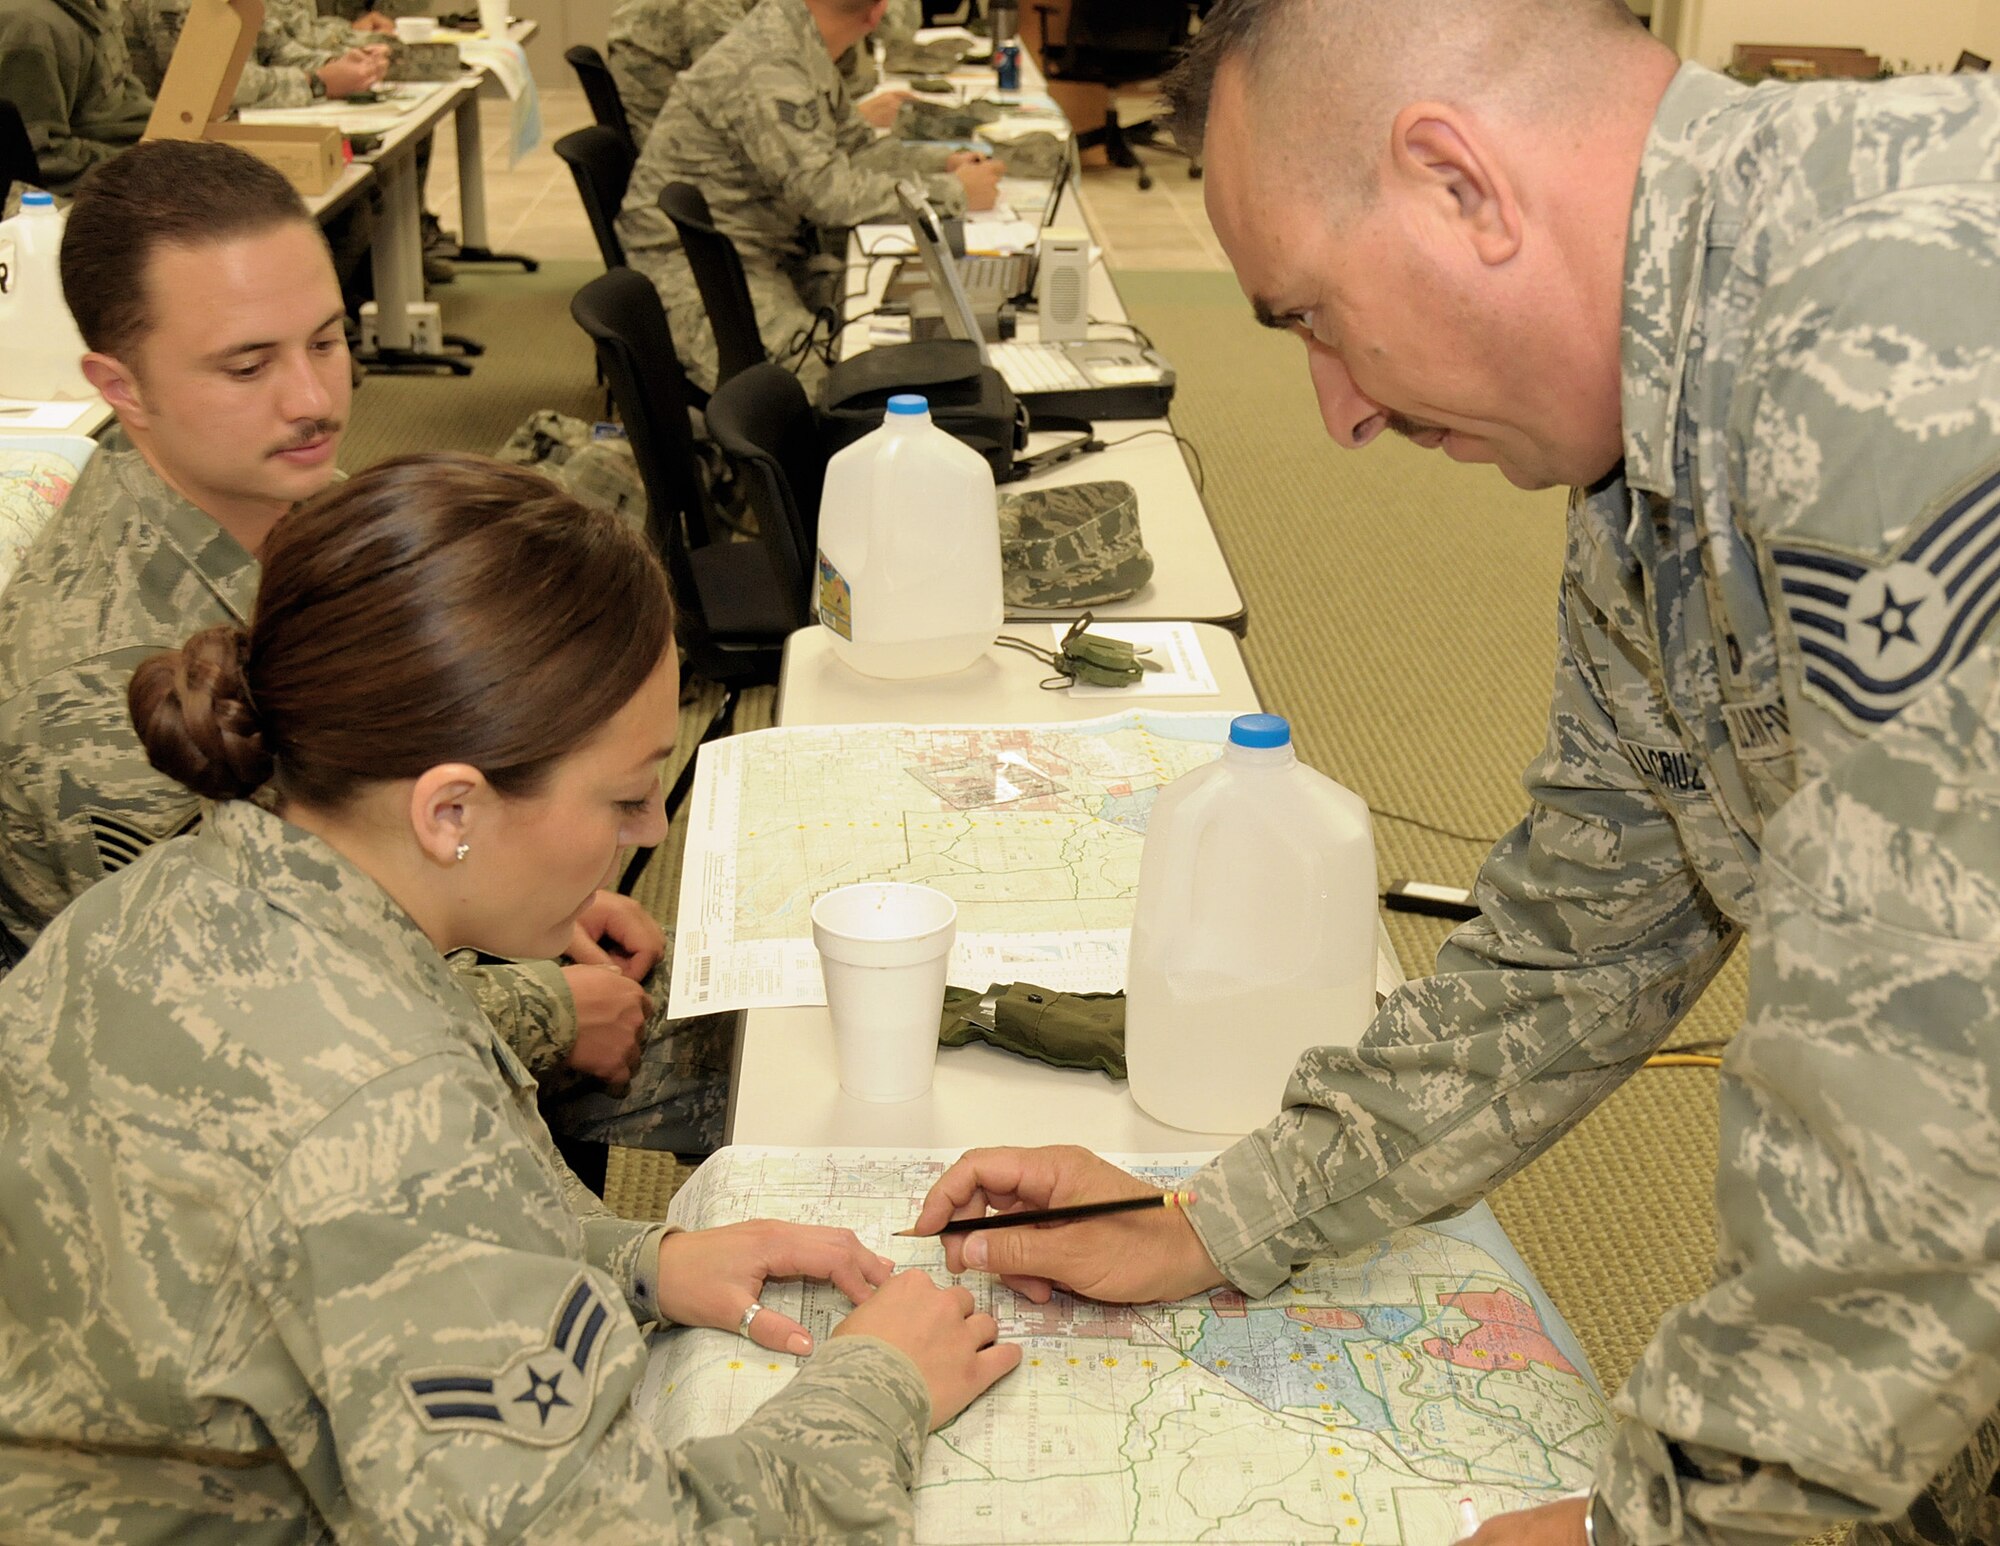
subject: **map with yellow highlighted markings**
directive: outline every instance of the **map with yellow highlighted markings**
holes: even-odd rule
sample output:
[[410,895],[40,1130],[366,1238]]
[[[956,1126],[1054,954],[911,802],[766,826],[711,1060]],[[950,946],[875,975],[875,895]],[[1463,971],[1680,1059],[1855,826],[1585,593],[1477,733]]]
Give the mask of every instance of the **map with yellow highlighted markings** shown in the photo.
[[1065,991],[1117,991],[1124,986],[1124,960],[1146,820],[1159,788],[1220,754],[1229,715],[1128,713],[1074,723],[1013,726],[864,726],[780,728],[724,738],[703,747],[683,821],[686,835],[670,1004],[671,1015],[825,1001],[810,931],[810,905],[828,889],[861,881],[904,881],[933,885],[955,898],[960,914],[950,980],[971,987],[1022,979]]
[[[1061,1295],[1039,1307],[975,1273],[963,1280],[1024,1352],[1022,1365],[929,1442],[917,1480],[920,1542],[1140,1543],[1338,1541],[1377,1546],[1431,1546],[1457,1538],[1462,1497],[1484,1516],[1549,1501],[1586,1487],[1612,1421],[1579,1347],[1484,1205],[1447,1224],[1405,1230],[1367,1251],[1311,1265],[1275,1295],[1256,1301],[1227,1290],[1168,1305],[1106,1306]],[[942,1252],[935,1242],[895,1238],[956,1151],[735,1149],[711,1157],[675,1198],[669,1216],[693,1228],[762,1216],[849,1227],[879,1253],[944,1278]],[[637,1402],[668,1444],[731,1429],[787,1381],[799,1363],[721,1331],[660,1333]],[[774,1285],[762,1299],[822,1335],[846,1312],[845,1298],[825,1285]],[[1172,1186],[1193,1172],[1205,1156],[1113,1157],[1154,1184]]]

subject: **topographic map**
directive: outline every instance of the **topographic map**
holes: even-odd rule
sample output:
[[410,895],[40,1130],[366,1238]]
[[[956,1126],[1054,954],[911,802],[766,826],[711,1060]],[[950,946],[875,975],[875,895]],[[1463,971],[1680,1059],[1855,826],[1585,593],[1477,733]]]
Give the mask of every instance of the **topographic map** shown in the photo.
[[[7,448],[0,444],[0,588],[8,582],[54,510],[64,502],[78,474],[83,457],[48,449]],[[73,437],[88,450],[89,442],[79,437]]]
[[[918,1475],[918,1540],[925,1542],[1143,1542],[1335,1540],[1379,1546],[1442,1546],[1459,1534],[1458,1500],[1470,1499],[1483,1517],[1585,1489],[1611,1419],[1574,1339],[1484,1206],[1443,1226],[1407,1229],[1372,1250],[1313,1265],[1275,1295],[1254,1302],[1228,1290],[1169,1305],[1113,1307],[1061,1296],[1039,1307],[975,1273],[964,1280],[1025,1352],[1021,1366],[930,1440]],[[715,1154],[676,1196],[669,1216],[691,1227],[768,1216],[852,1227],[873,1250],[943,1278],[942,1251],[935,1242],[894,1238],[955,1152],[736,1148]],[[658,1335],[637,1405],[669,1445],[732,1428],[789,1379],[798,1363],[725,1332],[679,1330]],[[762,1298],[822,1336],[846,1311],[846,1299],[828,1285],[774,1285]],[[1118,1161],[1155,1184],[1171,1185],[1197,1167],[1191,1156],[1151,1156]]]
[[948,892],[960,909],[951,981],[971,986],[1021,979],[1066,991],[1118,991],[1124,987],[1124,958],[1147,815],[1160,787],[1220,754],[1229,715],[1127,713],[1088,721],[1005,727],[798,727],[731,736],[703,747],[688,809],[669,1014],[825,1001],[808,916],[814,899],[837,886],[863,881],[916,881]]

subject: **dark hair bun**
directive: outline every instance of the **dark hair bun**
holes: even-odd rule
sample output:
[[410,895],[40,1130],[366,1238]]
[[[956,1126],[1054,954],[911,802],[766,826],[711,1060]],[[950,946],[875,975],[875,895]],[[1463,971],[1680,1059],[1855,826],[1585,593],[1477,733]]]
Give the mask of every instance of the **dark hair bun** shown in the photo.
[[244,629],[225,623],[190,636],[183,648],[155,656],[140,664],[128,688],[128,710],[153,767],[213,801],[245,798],[264,785],[272,776],[273,762],[260,729],[244,671],[250,639]]

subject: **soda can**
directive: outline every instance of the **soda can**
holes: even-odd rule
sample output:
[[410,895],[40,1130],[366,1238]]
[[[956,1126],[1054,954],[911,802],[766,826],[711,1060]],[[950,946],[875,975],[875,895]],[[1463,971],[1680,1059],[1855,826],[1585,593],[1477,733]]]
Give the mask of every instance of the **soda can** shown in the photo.
[[1004,91],[1018,90],[1020,86],[1020,47],[1014,44],[1007,44],[998,51],[997,76],[997,88]]

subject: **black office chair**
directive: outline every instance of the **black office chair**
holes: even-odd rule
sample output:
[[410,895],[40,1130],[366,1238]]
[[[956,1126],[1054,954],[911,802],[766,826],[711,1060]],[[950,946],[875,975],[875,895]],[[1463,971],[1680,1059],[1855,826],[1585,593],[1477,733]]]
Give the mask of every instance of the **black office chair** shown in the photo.
[[0,206],[5,206],[15,183],[39,188],[41,184],[38,158],[18,107],[10,100],[0,99]]
[[565,135],[556,141],[552,150],[569,166],[607,270],[626,266],[626,256],[615,225],[636,159],[631,142],[609,126],[594,124]]
[[694,275],[718,348],[717,388],[739,372],[768,360],[740,257],[731,240],[714,227],[704,195],[692,185],[670,182],[659,193],[659,207],[674,224]]
[[[1189,0],[1071,0],[1063,39],[1052,42],[1048,31],[1054,6],[1037,5],[1042,64],[1048,80],[1117,88],[1156,78],[1165,72],[1190,39],[1197,6]],[[1140,190],[1152,187],[1152,176],[1133,148],[1136,143],[1189,156],[1188,176],[1201,176],[1200,161],[1174,144],[1155,138],[1155,119],[1121,125],[1114,102],[1108,104],[1105,126],[1080,133],[1076,138],[1078,151],[1102,144],[1113,165],[1137,170]]]
[[618,133],[631,146],[635,157],[639,148],[633,135],[616,81],[604,59],[596,48],[579,44],[566,49],[564,57],[576,73],[597,124]]
[[613,269],[586,284],[572,300],[572,315],[596,345],[598,360],[629,437],[648,498],[650,532],[675,586],[690,669],[709,679],[729,684],[775,683],[784,636],[803,623],[803,600],[781,584],[768,541],[726,541],[702,486],[688,410],[691,399],[664,310],[650,281],[631,268]]
[[768,360],[737,373],[713,393],[704,414],[708,431],[734,466],[784,594],[797,604],[792,627],[803,627],[812,620],[812,591],[819,503],[828,455],[820,424],[809,397],[794,373]]

